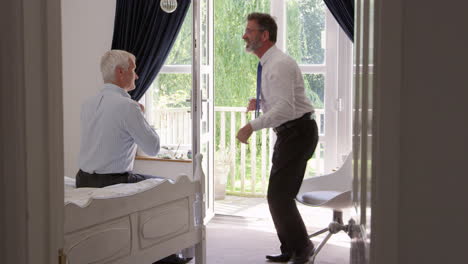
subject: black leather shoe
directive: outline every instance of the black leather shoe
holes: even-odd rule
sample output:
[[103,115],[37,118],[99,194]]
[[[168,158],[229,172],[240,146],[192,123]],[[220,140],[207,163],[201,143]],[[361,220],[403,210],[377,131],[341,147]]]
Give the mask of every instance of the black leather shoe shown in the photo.
[[285,253],[281,253],[283,254],[275,255],[266,255],[266,259],[267,259],[272,262],[287,262],[291,259],[292,255],[293,254]]
[[307,247],[295,253],[292,259],[292,264],[304,264],[309,262],[309,258],[314,254],[315,250],[314,246],[311,242]]
[[165,258],[153,263],[154,264],[184,264],[189,262],[192,258],[182,258],[175,254],[174,254]]

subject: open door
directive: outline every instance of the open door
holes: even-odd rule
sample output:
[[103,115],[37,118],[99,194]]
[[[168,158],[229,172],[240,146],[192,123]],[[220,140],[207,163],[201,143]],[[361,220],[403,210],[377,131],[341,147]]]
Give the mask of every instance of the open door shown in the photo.
[[192,145],[194,155],[201,153],[203,156],[202,167],[206,177],[204,202],[206,215],[204,222],[206,225],[214,215],[214,194],[213,163],[214,146],[213,135],[214,123],[213,76],[213,0],[193,0],[193,42],[192,93],[193,147]]
[[63,132],[62,69],[61,0],[22,1],[7,0],[2,2],[0,16],[9,24],[3,31],[11,37],[2,38],[1,52],[2,62],[0,69],[0,83],[2,87],[0,92],[1,112],[0,117],[1,137],[0,141],[2,160],[0,167],[2,182],[0,189],[0,231],[2,242],[0,246],[0,263],[20,263],[53,264],[57,263],[58,255],[63,245]]

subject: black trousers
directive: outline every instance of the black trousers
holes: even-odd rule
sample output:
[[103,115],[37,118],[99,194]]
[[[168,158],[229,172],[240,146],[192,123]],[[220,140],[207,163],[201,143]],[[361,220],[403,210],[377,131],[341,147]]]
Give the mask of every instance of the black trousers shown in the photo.
[[281,245],[281,249],[282,253],[295,253],[302,250],[311,243],[308,236],[304,223],[296,205],[295,198],[299,190],[303,180],[308,160],[312,157],[318,142],[318,129],[315,120],[302,118],[289,122],[287,126],[282,126],[276,129],[277,137],[272,160],[272,167],[270,175],[267,197],[270,211]]
[[80,169],[76,176],[76,187],[79,188],[87,187],[98,188],[106,187],[107,186],[122,183],[133,183],[141,181],[152,178],[159,178],[163,179],[162,177],[140,174],[135,174],[128,172],[117,174],[102,174],[92,173],[92,174],[85,172]]

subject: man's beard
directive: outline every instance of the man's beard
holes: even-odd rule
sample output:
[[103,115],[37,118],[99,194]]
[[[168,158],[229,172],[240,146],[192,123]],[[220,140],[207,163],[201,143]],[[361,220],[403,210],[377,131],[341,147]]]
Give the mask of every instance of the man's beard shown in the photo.
[[251,41],[250,42],[246,41],[246,46],[245,48],[247,52],[252,52],[252,53],[256,51],[259,47],[260,49],[261,44],[259,40],[260,39],[255,39]]

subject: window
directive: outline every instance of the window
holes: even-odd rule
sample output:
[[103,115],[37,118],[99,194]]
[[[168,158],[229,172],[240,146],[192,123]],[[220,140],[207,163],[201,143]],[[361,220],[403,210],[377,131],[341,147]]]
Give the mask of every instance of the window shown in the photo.
[[[245,52],[245,45],[242,39],[247,14],[251,12],[268,12],[276,19],[278,26],[278,40],[276,45],[296,60],[303,74],[306,93],[316,109],[315,118],[319,127],[320,139],[315,158],[311,159],[308,170],[310,176],[330,171],[338,165],[341,154],[347,153],[351,147],[351,94],[350,90],[352,49],[351,43],[341,30],[322,0],[253,0],[249,1],[227,0],[214,0],[214,78],[214,87],[204,85],[212,82],[204,77],[211,75],[211,70],[206,66],[212,58],[206,39],[211,26],[202,8],[201,37],[201,64],[202,82],[203,94],[207,94],[211,89],[215,89],[214,103],[215,107],[215,146],[239,152],[234,158],[234,168],[241,163],[240,158],[243,154],[233,137],[241,125],[242,116],[248,98],[255,96],[255,85],[257,58]],[[179,35],[164,66],[145,97],[146,113],[150,124],[154,126],[161,137],[162,145],[172,153],[176,150],[188,150],[191,146],[190,96],[191,92],[192,34],[192,10],[189,10]],[[259,146],[265,142],[270,145],[270,150],[265,152],[268,167],[273,131],[265,140],[263,135],[257,135],[258,147],[257,155],[264,155]],[[262,157],[257,161],[259,175]],[[202,126],[213,121],[205,120]],[[246,154],[252,151],[248,147]],[[202,7],[206,1],[201,1]],[[246,120],[252,117],[246,115]],[[164,150],[161,155],[166,155]]]
[[192,124],[190,112],[191,106],[192,76],[191,72],[192,56],[192,7],[190,7],[178,36],[164,65],[151,86],[141,100],[145,105],[146,109],[145,113],[148,121],[153,128],[155,128],[161,140],[161,150],[157,157],[162,158],[186,158],[192,143]]

